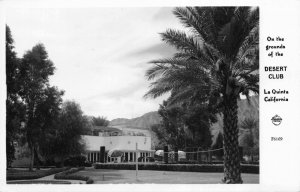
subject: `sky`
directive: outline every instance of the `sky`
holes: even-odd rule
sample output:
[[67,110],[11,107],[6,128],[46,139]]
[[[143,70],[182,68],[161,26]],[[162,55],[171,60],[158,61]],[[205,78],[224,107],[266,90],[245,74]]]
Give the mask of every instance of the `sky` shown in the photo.
[[149,88],[150,83],[145,77],[145,72],[150,66],[149,61],[170,56],[176,51],[161,41],[159,34],[169,28],[176,29],[184,29],[172,12],[172,8],[166,7],[147,7],[111,8],[99,7],[97,8],[9,8],[6,13],[6,22],[11,30],[17,54],[20,57],[38,43],[43,43],[56,68],[55,74],[50,79],[50,83],[65,91],[64,100],[74,100],[80,104],[84,114],[94,116],[103,116],[110,120],[117,118],[135,118],[148,112],[158,110],[159,105],[168,95],[155,99],[144,99],[143,96]]

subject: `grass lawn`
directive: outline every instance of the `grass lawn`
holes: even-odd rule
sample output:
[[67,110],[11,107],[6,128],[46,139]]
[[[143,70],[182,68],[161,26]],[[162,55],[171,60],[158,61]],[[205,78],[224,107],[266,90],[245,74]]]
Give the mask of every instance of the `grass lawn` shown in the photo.
[[[132,183],[140,184],[144,183],[167,184],[216,184],[220,183],[224,173],[214,173],[192,172],[186,172],[164,171],[160,171],[142,170],[138,171],[138,180],[136,180],[136,170],[119,170],[103,169],[85,168],[87,169],[74,173],[77,175],[88,176],[93,179],[95,184],[106,184],[113,183],[117,184]],[[245,184],[259,184],[259,174],[242,174],[242,178]]]
[[71,184],[71,182],[65,181],[61,181],[45,180],[24,180],[22,181],[9,181],[6,183],[11,184]]
[[33,171],[29,171],[28,168],[13,168],[7,170],[6,175],[7,180],[24,180],[35,179],[43,177],[60,172],[66,169],[64,168],[51,168],[36,170],[35,168]]

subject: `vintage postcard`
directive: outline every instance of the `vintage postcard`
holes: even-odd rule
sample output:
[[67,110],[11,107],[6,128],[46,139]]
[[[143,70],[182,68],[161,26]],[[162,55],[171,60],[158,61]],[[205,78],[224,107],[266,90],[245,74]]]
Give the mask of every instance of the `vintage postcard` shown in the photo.
[[172,1],[158,2],[126,0],[117,2],[101,1],[0,1],[1,15],[1,37],[3,41],[1,49],[1,78],[1,120],[2,126],[1,191],[54,191],[158,191],[300,191],[300,149],[298,120],[300,103],[298,97],[300,93],[300,35],[300,1],[249,1],[245,2],[229,1]]

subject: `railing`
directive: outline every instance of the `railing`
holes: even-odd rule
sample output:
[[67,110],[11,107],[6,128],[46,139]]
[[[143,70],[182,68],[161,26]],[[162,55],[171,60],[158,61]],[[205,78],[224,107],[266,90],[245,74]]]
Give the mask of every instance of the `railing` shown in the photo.
[[[159,155],[155,155],[155,159],[161,162],[176,163],[180,163],[205,164],[209,164],[211,163],[216,164],[220,163],[221,165],[223,162],[223,148],[204,150],[199,149],[201,148],[194,148],[197,150],[185,152],[173,152],[175,151],[163,152]],[[244,150],[240,148],[240,154],[241,162],[244,163],[258,163],[259,159],[259,153],[253,153],[249,154],[242,151]],[[167,156],[167,160],[165,159]]]

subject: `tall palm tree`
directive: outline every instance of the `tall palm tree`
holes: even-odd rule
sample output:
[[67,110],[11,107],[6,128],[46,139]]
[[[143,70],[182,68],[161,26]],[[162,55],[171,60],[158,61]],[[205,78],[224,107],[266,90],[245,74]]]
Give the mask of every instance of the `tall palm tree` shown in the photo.
[[168,44],[176,48],[178,52],[171,58],[162,59],[151,61],[152,67],[146,71],[146,75],[149,81],[151,81],[150,90],[146,93],[145,97],[151,97],[155,98],[168,92],[172,92],[172,97],[173,103],[196,98],[209,106],[218,108],[223,114],[224,128],[224,175],[223,182],[228,183],[242,183],[238,143],[238,129],[237,125],[238,119],[237,112],[238,110],[237,101],[243,93],[247,98],[253,93],[258,94],[259,90],[258,60],[259,24],[259,13],[258,8],[246,7],[187,7],[185,8],[175,8],[173,12],[188,30],[188,32],[170,29],[161,34],[162,40]]

